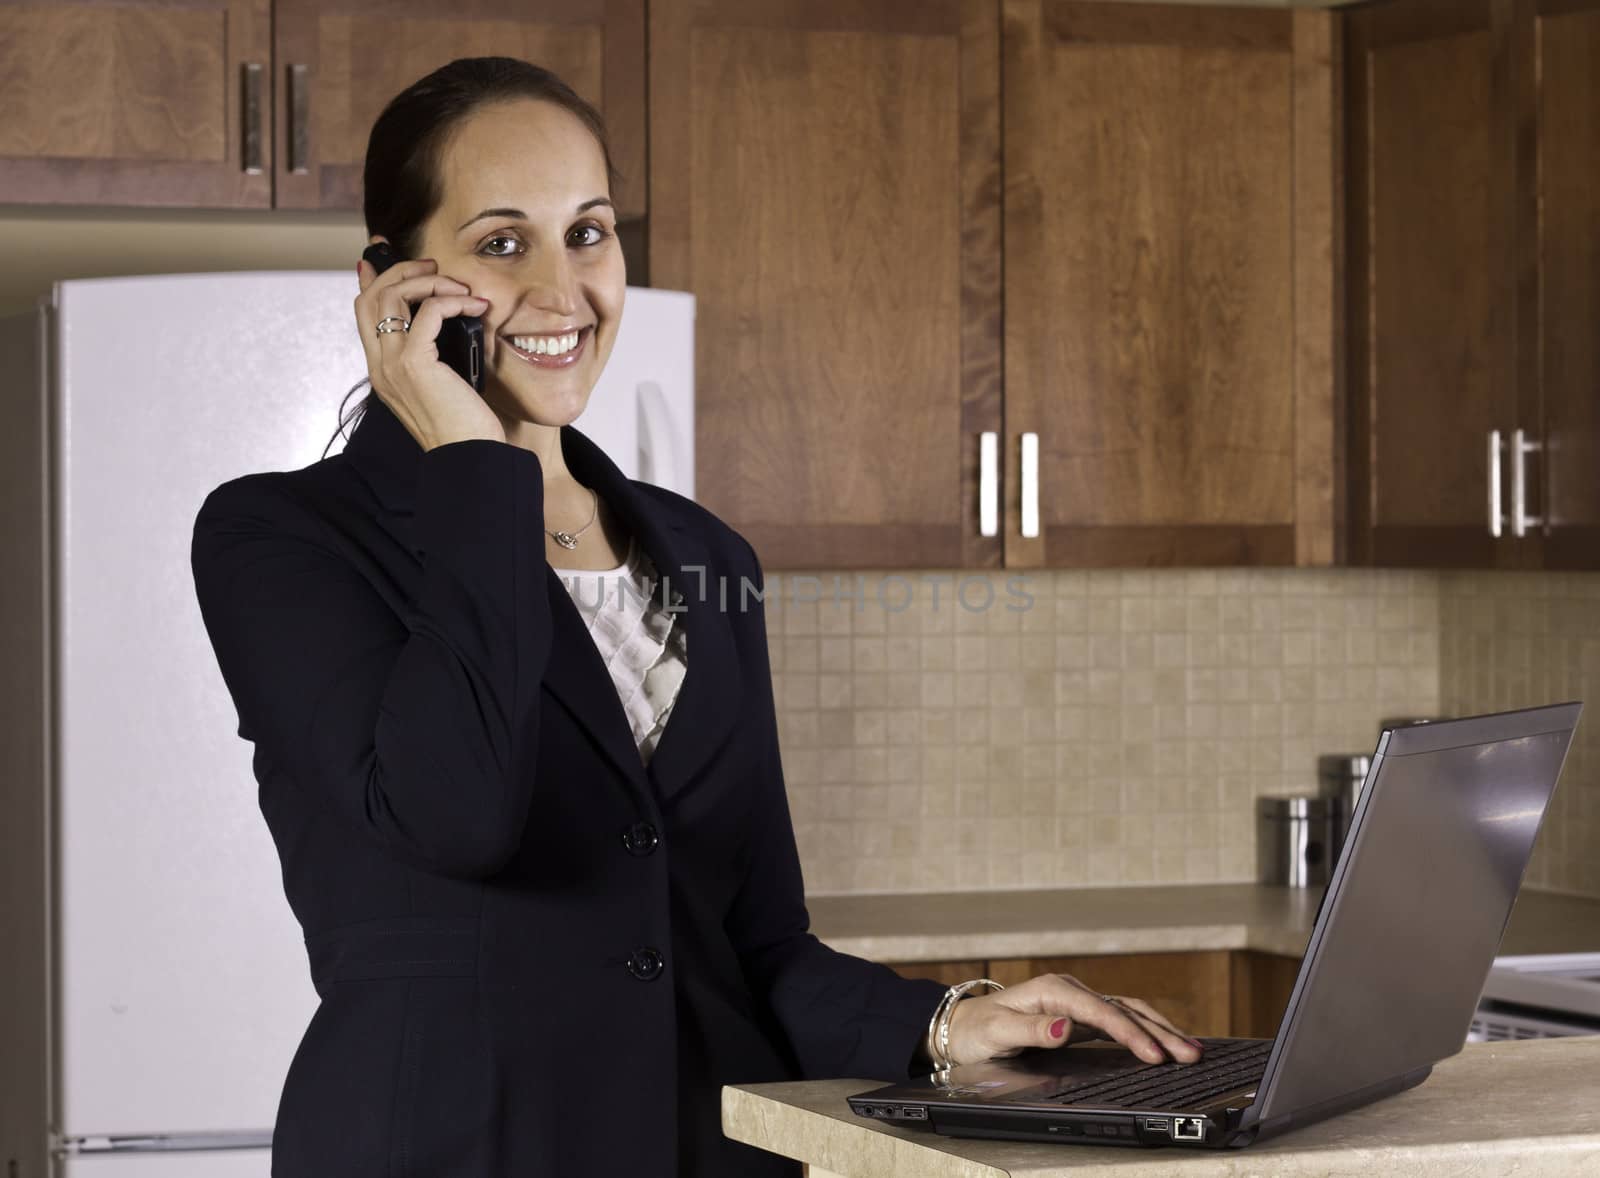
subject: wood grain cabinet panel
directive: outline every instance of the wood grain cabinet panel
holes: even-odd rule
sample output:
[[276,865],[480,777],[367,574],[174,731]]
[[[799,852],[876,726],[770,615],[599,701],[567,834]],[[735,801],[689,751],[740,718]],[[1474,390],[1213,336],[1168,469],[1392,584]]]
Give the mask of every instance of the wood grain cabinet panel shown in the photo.
[[1538,293],[1536,308],[1538,407],[1543,426],[1544,451],[1531,464],[1549,513],[1543,533],[1543,566],[1549,569],[1600,569],[1600,84],[1600,0],[1540,0],[1531,16],[1537,67],[1537,199],[1530,212],[1536,219]]
[[1276,1035],[1301,966],[1301,958],[1255,951],[1240,950],[1232,952],[1230,966],[1230,1034],[1237,1037],[1271,1038]]
[[458,0],[444,8],[426,0],[275,0],[276,117],[275,121],[276,203],[281,208],[360,209],[363,164],[370,128],[391,96],[431,71],[458,57],[500,55],[523,58],[553,71],[603,114],[621,180],[614,194],[620,218],[637,217],[645,212],[644,0],[573,0],[567,3]]
[[890,966],[905,977],[932,979],[948,985],[986,976],[1010,987],[1044,973],[1064,973],[1099,992],[1143,998],[1181,1029],[1195,1035],[1270,1038],[1276,1034],[1302,962],[1296,957],[1249,950],[1218,950],[1159,953],[1088,955],[1035,959],[1006,959],[924,963],[896,963]]
[[1600,414],[1596,408],[1600,353],[1594,328],[1600,313],[1600,96],[1592,82],[1600,68],[1600,0],[1396,0],[1350,13],[1348,54],[1349,127],[1350,547],[1355,562],[1433,567],[1600,569]]
[[982,0],[816,0],[654,0],[650,8],[651,278],[658,285],[689,290],[697,296],[697,498],[749,538],[768,568],[997,566],[1000,540],[978,536],[978,431],[1000,429],[998,27],[993,5]]
[[954,962],[926,962],[892,963],[890,967],[903,977],[932,980],[950,986],[966,981],[987,976],[989,963],[985,961],[958,961]]
[[[68,5],[38,0],[0,0],[0,194],[10,203],[267,207],[271,202],[270,123],[270,0],[83,0]],[[246,133],[253,135],[259,158],[247,158]],[[252,79],[259,100],[253,111],[246,103]]]
[[1142,998],[1181,1030],[1196,1036],[1229,1035],[1231,970],[1228,951],[1215,951],[1083,956],[991,961],[989,977],[1009,986],[1043,973],[1064,973],[1101,993]]
[[1495,546],[1489,528],[1490,430],[1509,435],[1516,418],[1515,226],[1516,174],[1508,6],[1500,0],[1404,0],[1351,13],[1347,56],[1350,109],[1348,274],[1351,396],[1351,553],[1357,562],[1385,565],[1492,565],[1516,562],[1508,546]]
[[[1334,345],[1335,26],[1329,13],[1045,0],[1004,0],[1006,565],[1327,564],[1334,559]],[[1020,530],[1020,436],[1038,434],[1038,535]]]
[[552,69],[602,112],[620,177],[615,193],[619,217],[636,222],[646,210],[644,0],[511,0],[460,0],[446,8],[416,0],[91,0],[65,5],[32,0],[0,0],[0,99],[8,115],[0,132],[0,193],[7,202],[339,209],[361,208],[363,162],[370,128],[388,100],[414,81],[458,56],[517,56]]

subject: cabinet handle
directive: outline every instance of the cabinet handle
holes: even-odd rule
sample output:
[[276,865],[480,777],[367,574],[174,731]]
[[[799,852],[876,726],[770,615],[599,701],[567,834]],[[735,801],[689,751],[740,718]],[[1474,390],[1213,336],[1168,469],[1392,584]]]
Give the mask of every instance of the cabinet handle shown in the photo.
[[1489,532],[1492,538],[1499,539],[1502,535],[1504,516],[1502,509],[1501,456],[1504,449],[1500,431],[1495,428],[1488,433],[1488,506]]
[[263,167],[263,142],[261,90],[263,67],[259,62],[244,62],[242,66],[242,95],[241,114],[242,148],[241,155],[243,172],[253,175],[261,174]]
[[983,431],[980,435],[980,536],[992,537],[998,534],[998,441],[996,431]]
[[1020,435],[1021,516],[1021,535],[1025,538],[1036,538],[1039,534],[1039,483],[1038,460],[1038,435],[1034,432],[1025,432]]
[[1525,431],[1519,428],[1513,431],[1511,452],[1512,462],[1512,531],[1514,536],[1520,538],[1525,536],[1529,526],[1541,526],[1542,517],[1528,515],[1526,508],[1526,457],[1528,453],[1541,451],[1543,442],[1526,440]]
[[309,141],[309,99],[308,68],[305,64],[289,64],[287,78],[289,126],[288,142],[289,164],[288,170],[296,175],[308,173]]

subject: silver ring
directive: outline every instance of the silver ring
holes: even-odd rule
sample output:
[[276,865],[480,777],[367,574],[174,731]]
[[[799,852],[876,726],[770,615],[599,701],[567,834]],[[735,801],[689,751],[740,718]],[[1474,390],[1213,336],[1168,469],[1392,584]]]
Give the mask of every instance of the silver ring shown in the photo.
[[[397,316],[387,316],[377,322],[376,331],[379,335],[398,332],[409,333],[410,320]],[[398,329],[384,326],[392,321],[399,322],[402,326]]]

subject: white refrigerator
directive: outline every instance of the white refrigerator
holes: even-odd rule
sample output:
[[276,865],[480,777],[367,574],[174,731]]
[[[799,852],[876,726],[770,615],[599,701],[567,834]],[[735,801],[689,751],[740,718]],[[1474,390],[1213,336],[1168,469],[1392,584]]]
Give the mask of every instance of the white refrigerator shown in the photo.
[[[319,460],[337,427],[342,397],[367,372],[353,317],[354,274],[341,272],[250,272],[60,281],[32,314],[0,318],[0,374],[6,418],[0,432],[0,815],[0,1173],[6,1178],[266,1178],[281,1081],[318,1002],[256,795],[251,746],[237,735],[238,718],[217,666],[195,600],[189,557],[193,520],[207,492],[245,472],[295,469]],[[629,287],[615,349],[577,425],[627,474],[694,496],[693,296]]]

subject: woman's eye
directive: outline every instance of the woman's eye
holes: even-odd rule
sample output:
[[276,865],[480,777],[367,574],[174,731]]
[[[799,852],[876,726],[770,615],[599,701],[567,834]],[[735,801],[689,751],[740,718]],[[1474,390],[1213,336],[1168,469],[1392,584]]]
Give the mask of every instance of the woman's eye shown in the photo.
[[587,224],[574,229],[574,234],[590,233],[594,235],[589,240],[574,240],[571,244],[586,246],[598,245],[608,234],[599,225]]
[[[486,248],[492,246],[496,242],[510,242],[514,246],[517,242],[516,238],[505,235],[498,235],[488,240],[485,244]],[[501,250],[487,249],[491,256],[510,256],[516,250]]]

